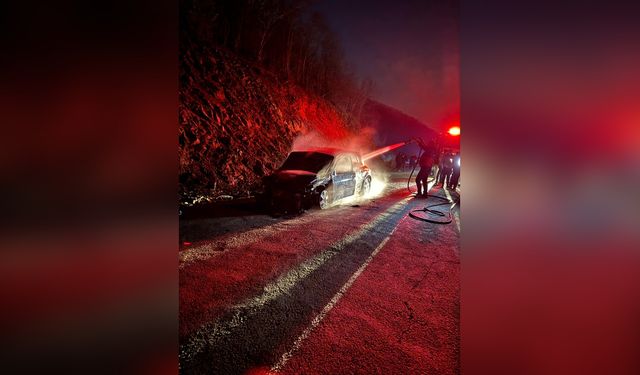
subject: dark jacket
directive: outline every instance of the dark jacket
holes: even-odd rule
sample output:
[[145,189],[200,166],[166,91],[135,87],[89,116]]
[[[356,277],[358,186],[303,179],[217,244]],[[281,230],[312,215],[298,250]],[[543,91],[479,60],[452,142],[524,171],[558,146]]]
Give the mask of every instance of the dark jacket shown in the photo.
[[423,151],[419,161],[420,168],[431,168],[436,161],[437,157],[437,152],[435,146],[432,144],[426,145],[421,142],[419,144]]

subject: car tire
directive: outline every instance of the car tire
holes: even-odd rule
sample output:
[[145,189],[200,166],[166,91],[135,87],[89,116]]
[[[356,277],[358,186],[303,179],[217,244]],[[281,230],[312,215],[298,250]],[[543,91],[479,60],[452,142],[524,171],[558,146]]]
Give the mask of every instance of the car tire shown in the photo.
[[304,207],[302,198],[300,194],[296,194],[294,197],[293,206],[293,213],[298,214],[302,213],[304,211]]
[[332,197],[330,193],[330,189],[328,188],[324,188],[319,192],[318,199],[318,204],[321,210],[322,209],[326,209],[330,207],[332,202]]
[[371,178],[372,177],[368,176],[362,181],[361,187],[359,193],[360,196],[364,196],[368,194],[371,188]]
[[280,212],[279,208],[275,201],[273,197],[269,197],[266,203],[266,209],[269,215],[275,217],[279,216]]

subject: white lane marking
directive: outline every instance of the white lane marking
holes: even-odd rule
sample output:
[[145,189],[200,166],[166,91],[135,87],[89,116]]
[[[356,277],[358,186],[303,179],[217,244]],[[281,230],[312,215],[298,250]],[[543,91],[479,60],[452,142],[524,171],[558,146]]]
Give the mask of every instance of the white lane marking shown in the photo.
[[355,232],[348,235],[334,244],[330,245],[328,249],[323,251],[313,258],[302,263],[273,282],[264,287],[263,294],[241,304],[234,306],[234,308],[245,308],[254,309],[287,293],[301,280],[305,278],[331,258],[346,246],[362,237],[367,232],[397,212],[396,207],[403,205],[407,199],[396,204],[370,222],[363,226]]
[[[179,268],[181,269],[190,263],[195,261],[208,259],[234,248],[246,245],[250,243],[256,243],[262,241],[265,237],[276,234],[280,230],[290,229],[290,223],[286,222],[281,222],[262,228],[258,228],[240,233],[228,238],[217,239],[203,244],[194,246],[179,253]],[[308,216],[297,219],[297,224],[304,224],[309,222],[316,218]],[[224,251],[220,251],[221,247]]]
[[[451,213],[458,229],[459,234],[461,230],[460,223],[458,217],[452,209]],[[448,190],[443,188],[447,197],[450,201],[454,201],[453,200]]]
[[301,346],[303,341],[307,339],[309,335],[320,323],[338,302],[355,281],[367,267],[372,260],[386,244],[397,227],[392,230],[392,231],[376,248],[366,260],[341,288],[333,297],[330,301],[316,317],[312,321],[310,324],[296,340],[289,351],[283,354],[277,364],[272,367],[271,371],[276,372],[280,371],[287,362]]
[[369,231],[392,215],[412,197],[410,195],[389,208],[373,220],[362,226],[356,231],[333,244],[316,256],[306,261],[268,285],[264,287],[263,293],[255,297],[248,299],[242,303],[231,307],[233,315],[230,321],[220,322],[213,322],[205,324],[190,336],[185,344],[180,346],[180,358],[188,359],[199,353],[209,344],[215,343],[220,337],[230,334],[231,330],[241,324],[247,316],[255,312],[266,303],[276,299],[292,290],[296,285],[346,246],[362,237]]
[[339,251],[331,250],[325,250],[318,255],[302,263],[296,268],[291,270],[273,282],[264,287],[263,293],[255,298],[234,306],[237,309],[256,309],[290,291],[298,282],[306,277],[334,256]]
[[[258,243],[268,236],[275,235],[282,230],[291,229],[291,221],[284,221],[262,228],[258,228],[240,233],[227,238],[218,239],[193,246],[179,253],[179,269],[182,269],[192,262],[196,261],[209,259],[219,255],[229,250],[253,243]],[[328,211],[322,211],[312,215],[305,215],[295,219],[295,224],[303,225],[314,221],[318,219],[319,215],[325,216],[331,213]]]

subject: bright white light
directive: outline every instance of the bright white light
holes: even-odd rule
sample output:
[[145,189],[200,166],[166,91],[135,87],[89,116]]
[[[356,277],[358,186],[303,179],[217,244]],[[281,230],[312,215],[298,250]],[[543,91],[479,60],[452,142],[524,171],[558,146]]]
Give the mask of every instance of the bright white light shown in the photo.
[[340,206],[357,204],[364,201],[382,196],[387,185],[387,180],[385,175],[372,174],[372,179],[370,188],[369,193],[364,196],[358,196],[357,192],[352,196],[341,199],[338,201],[333,203],[332,206],[336,205]]
[[369,199],[378,197],[382,195],[386,186],[386,180],[381,176],[377,175],[373,175],[372,178],[371,187],[369,193],[363,198],[368,199]]

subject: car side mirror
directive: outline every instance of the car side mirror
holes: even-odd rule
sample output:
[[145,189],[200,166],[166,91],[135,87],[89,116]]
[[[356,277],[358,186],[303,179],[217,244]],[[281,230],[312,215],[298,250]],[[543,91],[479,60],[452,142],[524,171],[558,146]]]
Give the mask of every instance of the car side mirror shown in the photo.
[[334,170],[336,169],[332,170],[331,175],[333,177],[335,177],[337,174],[336,170]]

